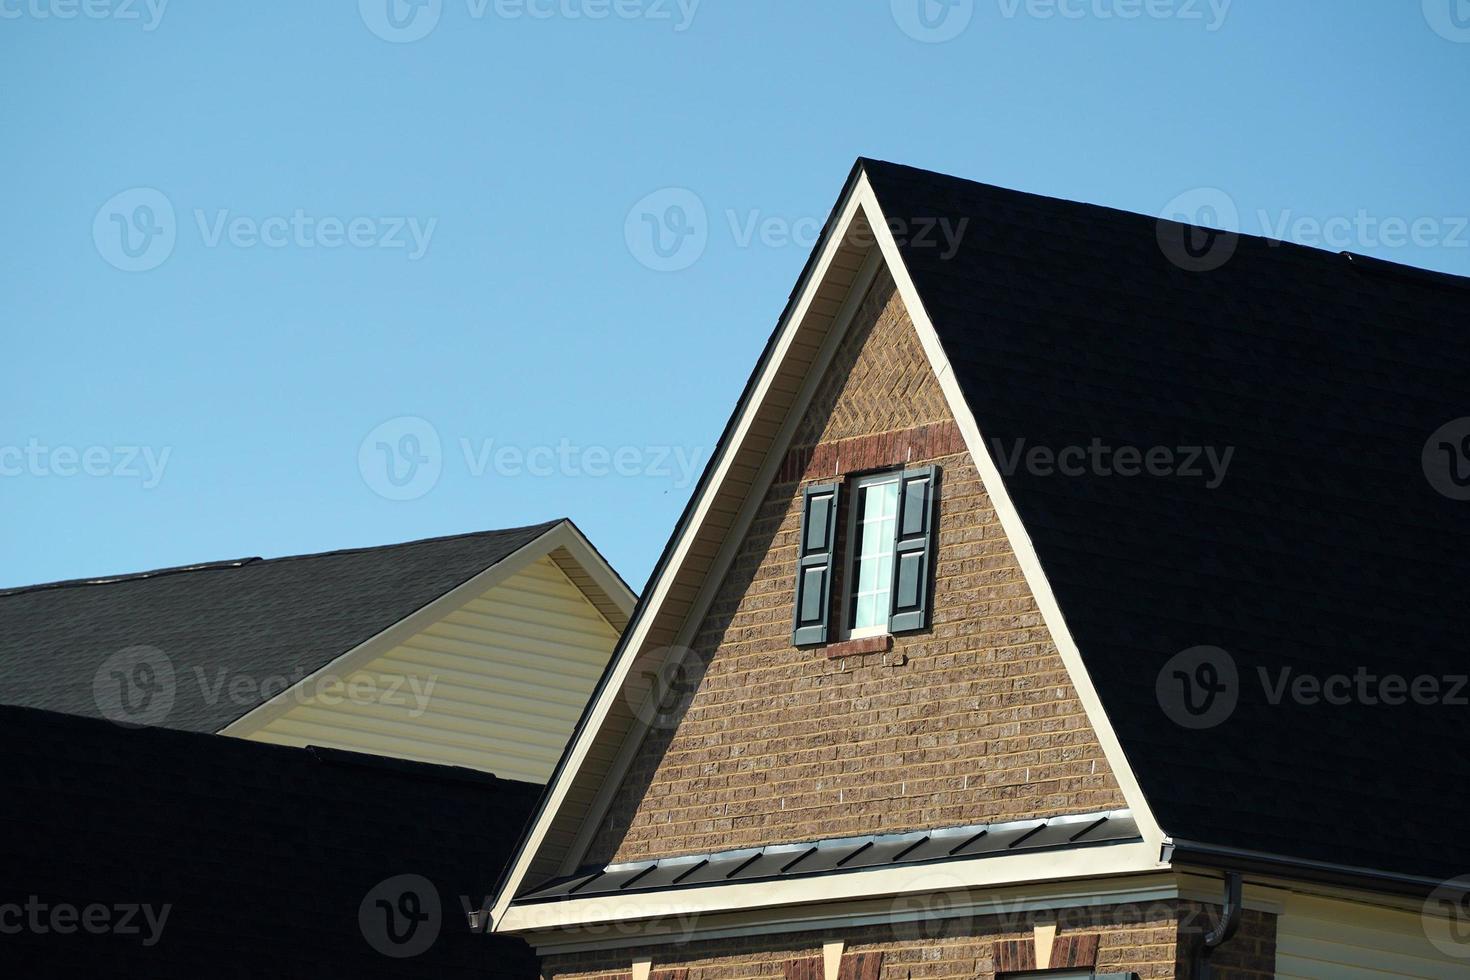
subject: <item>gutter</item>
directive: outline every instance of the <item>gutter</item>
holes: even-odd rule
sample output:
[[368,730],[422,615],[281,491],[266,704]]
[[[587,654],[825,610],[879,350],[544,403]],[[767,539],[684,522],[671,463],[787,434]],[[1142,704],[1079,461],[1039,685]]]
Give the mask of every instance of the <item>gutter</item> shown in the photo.
[[1444,880],[1249,850],[1176,839],[1164,845],[1161,861],[1175,866],[1190,865],[1225,871],[1264,875],[1423,899],[1443,885]]

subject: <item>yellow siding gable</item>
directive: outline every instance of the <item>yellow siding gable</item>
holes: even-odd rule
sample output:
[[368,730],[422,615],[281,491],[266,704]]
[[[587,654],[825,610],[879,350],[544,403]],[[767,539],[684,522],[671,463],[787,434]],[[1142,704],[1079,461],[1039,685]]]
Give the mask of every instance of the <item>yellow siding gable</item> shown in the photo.
[[226,733],[282,745],[327,747],[486,770],[504,778],[543,783],[549,779],[576,722],[617,642],[618,632],[549,555],[534,561],[369,659],[337,669],[336,664],[287,693],[287,706],[250,727]]

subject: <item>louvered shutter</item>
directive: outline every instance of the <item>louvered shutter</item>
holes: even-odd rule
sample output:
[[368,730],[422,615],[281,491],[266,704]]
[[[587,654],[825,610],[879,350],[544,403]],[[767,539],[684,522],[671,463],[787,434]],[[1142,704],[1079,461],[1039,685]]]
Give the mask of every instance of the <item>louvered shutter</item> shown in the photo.
[[901,475],[891,597],[890,632],[897,633],[923,629],[929,624],[931,583],[936,549],[938,467],[932,466],[906,471]]
[[840,483],[808,487],[804,492],[803,499],[794,608],[793,643],[798,646],[826,643],[829,633],[832,575],[835,547]]

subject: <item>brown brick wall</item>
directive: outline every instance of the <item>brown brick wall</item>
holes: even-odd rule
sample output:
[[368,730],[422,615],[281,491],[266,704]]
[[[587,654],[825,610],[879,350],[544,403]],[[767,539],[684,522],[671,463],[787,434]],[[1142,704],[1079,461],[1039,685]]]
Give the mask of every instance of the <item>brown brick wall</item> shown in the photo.
[[652,956],[655,969],[688,968],[688,980],[775,980],[783,977],[787,960],[821,955],[823,942],[845,940],[847,953],[883,952],[880,980],[991,980],[1006,950],[1032,952],[1034,927],[1039,922],[1056,922],[1058,949],[1074,944],[1089,959],[1095,942],[1097,973],[1136,972],[1144,980],[1175,978],[1181,909],[1175,901],[1149,904],[1063,910],[1059,913],[1023,914],[888,925],[825,933],[797,933],[543,957],[543,976],[550,980],[626,980],[634,957]]
[[[1244,910],[1235,937],[1212,952],[1209,958],[1211,980],[1269,980],[1275,976],[1277,916],[1260,911]],[[1204,935],[1213,930],[1222,910],[1216,906],[1203,906],[1196,903],[1182,903],[1180,909],[1180,923],[1177,959],[1177,980],[1192,980],[1194,951],[1200,944]]]
[[946,436],[954,422],[890,278],[876,282],[792,442],[823,459],[823,447],[878,434],[910,432],[883,442],[888,448],[933,446],[944,455],[921,460],[942,465],[934,615],[930,629],[896,638],[889,653],[829,659],[820,648],[795,649],[790,642],[800,490],[794,471],[770,489],[693,643],[690,701],[676,729],[654,729],[643,744],[592,848],[591,858],[632,860],[764,844],[1096,811],[1125,805],[968,454]]

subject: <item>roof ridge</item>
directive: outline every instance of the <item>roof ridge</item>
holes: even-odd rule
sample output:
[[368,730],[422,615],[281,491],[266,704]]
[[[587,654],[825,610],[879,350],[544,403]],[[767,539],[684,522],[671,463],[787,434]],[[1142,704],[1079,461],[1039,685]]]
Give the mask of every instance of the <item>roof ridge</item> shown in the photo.
[[0,598],[29,593],[93,585],[115,584],[130,581],[138,581],[190,572],[237,568],[267,560],[257,556],[238,559],[213,561],[186,565],[172,566],[136,572],[94,577],[85,577],[11,587],[0,589]]
[[276,564],[291,561],[384,551],[415,545],[438,543],[492,535],[512,534],[525,531],[546,530],[567,522],[567,517],[511,528],[489,529],[416,539],[379,545],[364,546],[266,558],[255,556],[243,558],[203,562],[113,575],[86,577],[31,584],[0,589],[0,598],[53,590],[147,580],[193,572],[235,569],[256,565]]
[[[1279,249],[1300,250],[1323,259],[1334,259],[1359,273],[1393,279],[1413,285],[1435,288],[1470,289],[1470,277],[1407,263],[1253,233],[1182,222],[1174,222],[1183,226],[1232,235]],[[1141,219],[1153,222],[1168,220],[1161,215],[1019,189],[907,164],[867,157],[858,157],[857,166],[866,172],[871,167],[889,168],[979,187],[1004,194]]]

